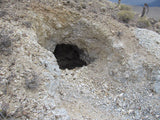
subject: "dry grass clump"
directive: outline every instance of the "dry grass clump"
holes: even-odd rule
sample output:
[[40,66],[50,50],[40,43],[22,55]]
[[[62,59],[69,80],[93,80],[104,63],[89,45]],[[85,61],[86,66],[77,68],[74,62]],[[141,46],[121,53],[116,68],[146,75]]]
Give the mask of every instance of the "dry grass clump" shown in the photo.
[[130,11],[131,9],[131,7],[123,4],[120,5],[120,10],[126,10]]
[[137,22],[137,27],[142,28],[146,28],[150,26],[151,25],[149,20],[145,17],[140,17]]
[[129,21],[133,19],[135,14],[133,13],[135,12],[125,10],[121,10],[118,14],[118,18],[121,22],[128,23],[129,23]]

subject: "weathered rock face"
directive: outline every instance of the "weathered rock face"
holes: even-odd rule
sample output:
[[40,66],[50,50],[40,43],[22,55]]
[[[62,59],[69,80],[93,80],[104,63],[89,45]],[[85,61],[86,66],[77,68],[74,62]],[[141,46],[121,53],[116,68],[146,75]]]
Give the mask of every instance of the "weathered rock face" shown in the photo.
[[[118,119],[160,119],[159,86],[159,57],[156,57],[159,53],[158,51],[155,56],[153,50],[152,52],[153,47],[150,48],[143,43],[141,38],[139,38],[135,28],[129,28],[111,18],[109,12],[111,9],[110,2],[98,1],[78,3],[81,1],[60,2],[52,1],[48,1],[38,3],[22,1],[17,3],[3,3],[3,9],[7,11],[6,15],[2,16],[0,20],[1,25],[0,30],[0,103],[1,107],[0,112],[0,118],[29,119],[64,120],[77,119],[79,120],[94,119],[102,120],[107,119],[117,120]],[[74,68],[75,69],[60,69],[54,54],[55,49],[58,44],[64,44],[75,45],[85,53],[79,55],[81,59],[87,63],[86,66]],[[104,7],[109,11],[105,13],[100,9],[98,9]],[[70,51],[66,56],[70,60],[71,55],[69,55]],[[82,10],[76,8],[79,4]],[[154,46],[156,50],[159,46]],[[150,53],[148,53],[148,49],[151,49]],[[12,14],[15,9],[16,13]]]
[[[37,23],[33,24],[35,25],[35,30],[37,34],[38,39],[38,43],[42,46],[50,51],[54,52],[54,51],[56,44],[64,43],[67,44],[74,44],[78,46],[80,48],[86,51],[86,54],[89,54],[91,58],[94,58],[99,56],[100,53],[101,55],[102,50],[105,51],[107,51],[109,53],[111,50],[111,42],[108,38],[108,36],[103,33],[98,26],[98,24],[93,24],[88,20],[85,18],[81,17],[81,16],[74,13],[69,13],[68,11],[64,10],[62,13],[62,10],[57,10],[56,14],[60,15],[57,17],[56,18],[52,11],[48,12],[47,16],[42,16],[37,13],[37,17],[34,19],[33,17],[33,21]],[[108,41],[105,43],[105,47],[107,45],[108,50],[104,50],[100,47],[104,47],[104,43],[100,41],[106,41],[104,40]],[[68,16],[67,13],[67,11],[68,12]]]

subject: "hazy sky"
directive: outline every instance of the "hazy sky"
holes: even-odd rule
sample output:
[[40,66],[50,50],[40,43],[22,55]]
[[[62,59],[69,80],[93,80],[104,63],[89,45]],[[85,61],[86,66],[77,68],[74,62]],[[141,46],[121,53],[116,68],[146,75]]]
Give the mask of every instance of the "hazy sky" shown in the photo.
[[[148,4],[152,2],[156,1],[158,0],[121,0],[121,3],[129,4],[134,5],[143,5],[144,3],[148,3]],[[111,0],[109,1],[117,2],[119,0]],[[159,1],[160,1],[160,0],[159,0]]]

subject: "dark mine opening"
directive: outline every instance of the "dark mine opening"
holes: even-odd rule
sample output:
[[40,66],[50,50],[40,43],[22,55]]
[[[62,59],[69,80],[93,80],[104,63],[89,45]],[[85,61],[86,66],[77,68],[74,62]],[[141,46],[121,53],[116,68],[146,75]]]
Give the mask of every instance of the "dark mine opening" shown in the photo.
[[57,60],[58,64],[61,70],[62,69],[73,69],[77,67],[87,66],[85,65],[87,65],[86,61],[82,60],[81,57],[82,56],[84,55],[84,51],[83,50],[78,48],[76,45],[66,44],[60,44],[56,45],[56,47],[54,51],[54,54]]

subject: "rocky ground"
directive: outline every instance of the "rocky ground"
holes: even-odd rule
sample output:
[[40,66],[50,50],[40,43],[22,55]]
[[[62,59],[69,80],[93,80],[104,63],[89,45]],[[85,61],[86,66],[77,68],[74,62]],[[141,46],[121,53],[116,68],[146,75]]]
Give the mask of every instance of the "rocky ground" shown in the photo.
[[[114,17],[118,11],[117,5],[105,0],[57,0],[33,1],[35,0],[22,0],[16,1],[12,0],[1,0],[0,7],[0,119],[17,120],[160,120],[160,71],[159,64],[160,56],[159,49],[160,37],[158,26],[155,31],[153,26],[149,27],[154,31],[137,28],[132,23],[123,23]],[[85,52],[79,56],[88,64],[82,67],[78,67],[73,69],[60,69],[54,54],[53,54],[57,44],[66,44],[75,45]],[[157,20],[155,24],[159,24]]]

